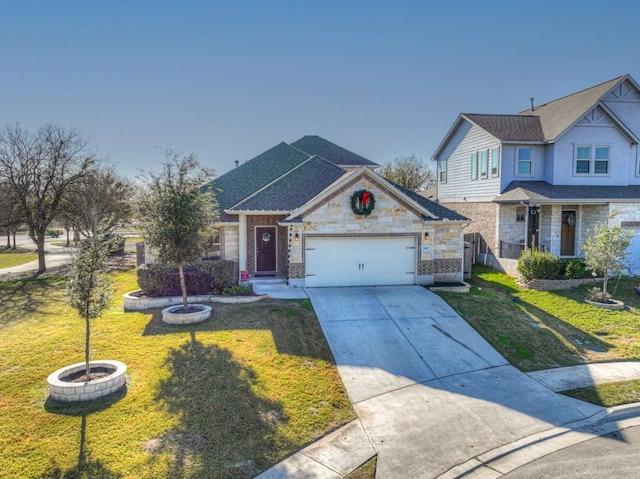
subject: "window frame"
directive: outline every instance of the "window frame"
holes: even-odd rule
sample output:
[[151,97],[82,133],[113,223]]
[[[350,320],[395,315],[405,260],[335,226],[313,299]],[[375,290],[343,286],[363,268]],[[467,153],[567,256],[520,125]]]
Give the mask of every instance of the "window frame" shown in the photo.
[[526,221],[526,207],[524,206],[517,206],[516,209],[516,220],[515,218],[516,223],[525,223]]
[[471,154],[471,180],[477,180],[478,178],[478,154],[479,153],[475,152]]
[[438,179],[440,184],[446,184],[447,182],[447,161],[445,160],[438,160]]
[[[535,149],[531,146],[516,146],[515,163],[515,177],[530,177],[534,176],[534,165]],[[525,162],[529,163],[529,173],[520,173],[519,166],[521,162]],[[519,154],[521,150],[530,150],[530,158],[527,160],[521,160]]]
[[490,150],[491,154],[490,155],[490,167],[489,169],[491,177],[499,177],[499,168],[500,148],[498,147]]
[[[606,177],[611,175],[610,171],[611,165],[611,156],[612,144],[597,144],[577,143],[574,145],[573,166],[572,175],[578,177]],[[585,158],[578,158],[579,150],[585,148],[589,148],[589,159]],[[579,162],[583,163],[588,161],[588,172],[578,172],[578,166]],[[604,148],[607,150],[607,159],[605,160],[597,157],[597,151]],[[596,172],[596,165],[599,163],[606,163],[606,172]]]
[[489,178],[489,157],[488,150],[481,150],[479,156],[479,174],[480,178]]

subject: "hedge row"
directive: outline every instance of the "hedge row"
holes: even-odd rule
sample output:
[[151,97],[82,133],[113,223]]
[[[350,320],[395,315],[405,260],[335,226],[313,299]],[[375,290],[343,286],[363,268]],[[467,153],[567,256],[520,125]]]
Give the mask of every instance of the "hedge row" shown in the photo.
[[532,249],[525,249],[521,254],[518,260],[517,270],[526,282],[536,279],[578,279],[587,278],[593,276],[582,259],[578,258],[562,259],[548,252]]
[[[202,263],[184,268],[185,280],[188,294],[192,295],[201,294],[221,294],[225,288],[230,288],[238,285],[238,266],[237,262],[226,260]],[[181,289],[178,268],[163,264],[151,264],[149,265],[141,265],[137,270],[138,285],[145,295],[152,296],[178,296],[182,294]]]

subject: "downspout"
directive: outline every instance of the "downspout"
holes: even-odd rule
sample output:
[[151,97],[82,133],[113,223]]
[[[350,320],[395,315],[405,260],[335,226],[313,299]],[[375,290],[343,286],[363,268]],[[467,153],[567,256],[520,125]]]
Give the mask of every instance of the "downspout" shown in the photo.
[[239,216],[239,230],[238,247],[239,271],[247,271],[247,219],[246,215],[241,213]]

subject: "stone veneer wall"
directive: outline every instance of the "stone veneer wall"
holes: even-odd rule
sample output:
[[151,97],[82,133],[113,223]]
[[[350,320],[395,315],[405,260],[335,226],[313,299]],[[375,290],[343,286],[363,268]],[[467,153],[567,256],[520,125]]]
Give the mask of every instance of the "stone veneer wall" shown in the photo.
[[464,229],[464,234],[479,233],[480,239],[480,244],[477,248],[478,253],[483,254],[498,256],[498,219],[499,205],[491,202],[450,202],[442,202],[442,206],[446,207],[455,211],[460,214],[474,221]]
[[[384,185],[367,177],[360,176],[346,185],[313,210],[304,215],[302,223],[289,225],[289,277],[293,279],[303,279],[305,271],[303,244],[305,235],[318,235],[351,237],[356,236],[415,235],[419,238],[418,245],[418,281],[422,283],[451,279],[451,273],[456,273],[456,280],[462,280],[462,261],[464,250],[462,235],[462,226],[459,222],[423,221],[419,212],[409,203],[400,202]],[[355,215],[351,209],[351,195],[358,189],[367,189],[373,193],[376,203],[375,208],[369,217]],[[424,240],[424,232],[429,232],[429,240]],[[299,235],[300,240],[294,242],[295,234]]]
[[512,204],[499,205],[499,223],[500,225],[499,240],[514,243],[519,243],[526,240],[526,219],[527,215],[525,210],[525,221],[517,222],[517,211],[519,207],[526,208],[520,205]]
[[239,260],[239,230],[237,224],[232,226],[226,226],[219,228],[221,247],[221,259],[237,261]]
[[275,226],[277,230],[277,264],[278,272],[287,276],[289,271],[288,248],[288,227],[278,226],[278,222],[284,219],[287,215],[247,215],[247,268],[250,274],[255,274],[255,226]]

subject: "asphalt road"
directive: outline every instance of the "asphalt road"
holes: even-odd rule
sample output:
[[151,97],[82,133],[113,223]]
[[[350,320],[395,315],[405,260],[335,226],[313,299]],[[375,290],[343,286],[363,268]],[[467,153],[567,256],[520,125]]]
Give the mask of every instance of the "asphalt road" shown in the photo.
[[640,426],[630,428],[607,435],[595,438],[544,457],[503,476],[502,479],[593,479],[597,478],[620,479],[640,479]]

